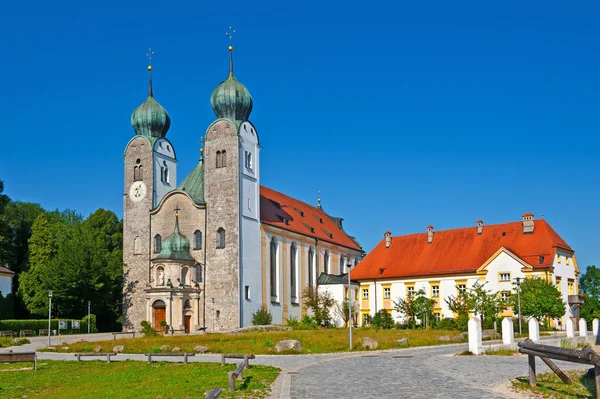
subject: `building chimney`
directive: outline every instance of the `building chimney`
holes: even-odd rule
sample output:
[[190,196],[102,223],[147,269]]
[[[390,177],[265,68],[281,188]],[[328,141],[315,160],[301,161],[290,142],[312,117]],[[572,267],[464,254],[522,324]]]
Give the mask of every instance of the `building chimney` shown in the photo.
[[524,234],[528,234],[533,233],[534,229],[534,214],[532,213],[526,213],[522,215],[523,225],[523,230]]
[[430,225],[427,227],[428,231],[428,244],[431,244],[433,240],[434,233],[433,231],[434,227],[431,225]]
[[480,235],[482,234],[483,230],[483,222],[481,219],[477,221],[477,234]]
[[386,248],[389,248],[391,245],[392,239],[391,234],[393,234],[389,231],[386,231],[384,237],[385,235]]

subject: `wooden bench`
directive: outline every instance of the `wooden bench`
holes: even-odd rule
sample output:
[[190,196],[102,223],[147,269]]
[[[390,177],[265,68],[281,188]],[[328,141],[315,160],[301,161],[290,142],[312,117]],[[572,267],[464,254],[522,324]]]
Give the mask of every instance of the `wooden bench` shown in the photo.
[[249,366],[248,361],[249,355],[244,355],[244,361],[240,362],[237,366],[235,371],[230,371],[229,373],[228,384],[228,389],[230,392],[235,391],[235,380],[242,380],[243,378],[243,370]]
[[78,362],[81,361],[81,357],[102,357],[106,356],[106,360],[109,364],[111,361],[110,357],[112,356],[116,356],[116,353],[102,353],[98,352],[100,353],[78,353],[74,354]]
[[7,337],[11,337],[9,336],[16,337],[17,334],[14,331],[10,330],[3,330],[5,331],[0,331],[0,336]]
[[49,330],[47,329],[40,329],[38,335],[47,335],[49,334]]
[[255,355],[234,354],[221,354],[221,366],[225,366],[225,359],[228,358],[239,359],[243,359],[246,363],[246,365],[249,365],[249,359],[255,359]]
[[0,352],[0,363],[6,363],[29,362],[34,362],[34,371],[37,371],[37,357],[36,352]]
[[184,359],[184,364],[188,364],[188,357],[191,356],[195,356],[195,354],[193,353],[184,353],[177,352],[173,353],[149,353],[145,354],[148,358],[148,362],[151,363],[152,361],[152,357],[183,357]]
[[36,335],[35,331],[31,330],[20,330],[19,336],[21,337],[28,336],[34,336]]
[[116,332],[112,333],[113,335],[113,339],[116,340],[116,337],[117,335],[132,334],[132,337],[135,338],[135,331],[132,331],[128,332]]

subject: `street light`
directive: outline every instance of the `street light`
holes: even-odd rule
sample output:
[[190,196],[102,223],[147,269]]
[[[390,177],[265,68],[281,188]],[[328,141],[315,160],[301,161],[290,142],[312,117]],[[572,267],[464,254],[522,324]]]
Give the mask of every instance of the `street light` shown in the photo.
[[91,301],[87,301],[88,307],[88,320],[87,324],[88,330],[88,334],[90,334],[91,319],[90,314]]
[[52,290],[49,290],[48,292],[49,302],[49,306],[48,325],[48,346],[49,348],[51,344],[50,339],[51,341],[51,305],[53,293]]
[[519,319],[518,317],[519,323],[519,334],[522,334],[521,312],[520,297],[520,289],[521,279],[520,277],[516,277],[515,279],[516,281],[518,297],[518,311]]
[[349,307],[348,311],[349,315],[349,342],[350,350],[354,349],[353,348],[352,327],[353,320],[352,319],[352,302],[351,281],[351,272],[352,264],[348,263],[347,268],[348,266],[348,299]]

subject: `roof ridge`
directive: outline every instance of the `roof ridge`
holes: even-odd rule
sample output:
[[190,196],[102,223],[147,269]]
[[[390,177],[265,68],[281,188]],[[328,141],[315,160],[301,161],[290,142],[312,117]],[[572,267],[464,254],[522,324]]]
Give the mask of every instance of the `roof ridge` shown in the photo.
[[309,207],[314,208],[312,209],[325,213],[327,216],[327,213],[317,207],[310,204],[306,202],[293,197],[282,192],[263,185],[259,187],[265,188],[281,195],[306,205]]
[[[456,231],[461,230],[475,229],[479,226],[475,225],[474,225],[472,226],[460,227],[441,230],[434,230],[435,233],[446,232]],[[483,225],[485,231],[485,227],[493,227],[512,224],[517,223],[521,223],[521,221],[515,221],[511,222],[499,223],[493,224]],[[425,229],[425,231],[414,233],[405,234],[399,235],[394,235],[391,237],[404,237],[414,235],[426,234],[428,233]]]

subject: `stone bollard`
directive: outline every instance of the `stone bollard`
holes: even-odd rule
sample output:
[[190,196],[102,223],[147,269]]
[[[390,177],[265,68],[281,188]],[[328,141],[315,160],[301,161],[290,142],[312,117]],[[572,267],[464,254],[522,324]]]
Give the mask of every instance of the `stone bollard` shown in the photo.
[[575,331],[574,320],[570,318],[568,318],[566,322],[566,334],[567,338],[574,338],[575,336]]
[[503,343],[505,346],[512,347],[514,346],[514,329],[512,317],[505,317],[502,321],[502,337]]
[[585,319],[581,318],[579,321],[579,336],[582,337],[586,337],[587,335],[587,322]]
[[482,335],[481,322],[479,318],[474,316],[468,322],[468,331],[469,351],[473,353],[474,355],[478,355],[483,353],[482,339]]
[[538,343],[540,342],[539,323],[537,319],[533,318],[531,318],[528,322],[529,333],[529,337],[534,343]]
[[592,323],[593,329],[593,336],[594,342],[596,345],[600,344],[600,335],[599,337],[600,329],[600,320],[596,318],[597,319],[594,319]]

